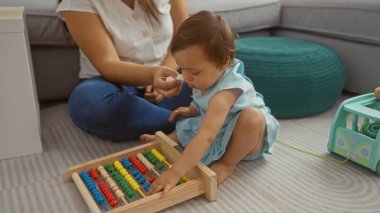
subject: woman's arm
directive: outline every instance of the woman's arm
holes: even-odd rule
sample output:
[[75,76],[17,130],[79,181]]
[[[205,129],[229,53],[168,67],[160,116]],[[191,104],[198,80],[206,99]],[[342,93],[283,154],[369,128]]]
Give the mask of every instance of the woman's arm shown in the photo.
[[[175,34],[182,23],[182,22],[188,18],[188,12],[185,0],[172,0],[170,1],[171,5],[171,15],[173,22],[173,28],[174,26],[173,32],[173,36]],[[178,65],[176,64],[175,60],[171,54],[170,50],[168,47],[168,52],[161,65],[169,67],[176,70],[178,69]]]
[[[178,80],[177,81],[165,82],[166,77],[170,76],[174,77],[178,74],[177,71],[165,70],[161,70],[160,72],[156,72],[154,79],[154,86],[156,91],[160,94],[167,98],[174,96],[179,94],[182,88],[182,82]],[[186,4],[185,0],[171,0],[171,14],[173,22],[173,37],[184,20],[188,19],[188,13]],[[170,50],[170,46],[167,51],[167,54],[163,61],[161,65],[167,67],[177,70],[178,66],[175,61],[174,57],[172,56]]]
[[66,11],[64,15],[68,29],[74,41],[95,67],[102,75],[103,77],[112,82],[120,84],[141,85],[153,84],[154,74],[154,70],[160,69],[163,67],[157,67],[141,65],[134,63],[121,61],[118,55],[111,38],[106,29],[102,21],[98,15],[93,13]]

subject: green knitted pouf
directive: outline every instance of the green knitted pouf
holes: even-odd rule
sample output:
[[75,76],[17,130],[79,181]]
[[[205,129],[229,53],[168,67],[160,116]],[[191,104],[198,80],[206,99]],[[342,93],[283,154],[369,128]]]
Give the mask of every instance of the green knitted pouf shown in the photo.
[[279,118],[295,118],[307,116],[319,113],[324,111],[332,106],[340,95],[345,82],[345,78],[344,65],[336,53],[325,46],[312,42],[303,40],[280,37],[258,37],[254,38],[244,38],[236,40],[237,53],[236,57],[244,62],[246,75],[253,81],[256,90],[264,95],[266,105],[270,107],[273,115]]

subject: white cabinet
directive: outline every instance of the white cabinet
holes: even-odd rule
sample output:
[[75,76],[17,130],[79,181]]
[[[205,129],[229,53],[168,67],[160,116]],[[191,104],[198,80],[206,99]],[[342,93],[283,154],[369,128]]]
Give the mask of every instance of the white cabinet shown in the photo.
[[42,147],[40,133],[39,108],[34,80],[33,70],[30,53],[30,49],[28,37],[24,19],[24,11],[23,7],[0,7],[0,159],[8,158],[18,156],[38,153],[42,152]]

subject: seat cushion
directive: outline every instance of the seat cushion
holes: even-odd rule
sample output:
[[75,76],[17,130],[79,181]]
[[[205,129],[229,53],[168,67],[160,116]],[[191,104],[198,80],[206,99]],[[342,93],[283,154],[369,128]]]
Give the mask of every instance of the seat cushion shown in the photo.
[[285,28],[317,33],[339,38],[362,42],[380,44],[380,17],[380,0],[324,0],[281,0],[282,5],[281,26]]
[[252,31],[253,30],[265,29],[270,27],[279,26],[280,20],[280,11],[281,6],[279,0],[235,0],[231,1],[209,0],[187,0],[190,15],[202,10],[207,10],[212,11],[224,17],[229,24],[232,30],[239,33]]

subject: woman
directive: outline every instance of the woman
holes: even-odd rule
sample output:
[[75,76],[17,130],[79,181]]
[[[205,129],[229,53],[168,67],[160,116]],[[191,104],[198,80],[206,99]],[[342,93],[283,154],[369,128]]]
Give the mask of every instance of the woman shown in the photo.
[[[172,109],[188,105],[191,101],[191,91],[185,84],[178,96],[168,99],[157,93],[153,85],[154,75],[158,76],[162,73],[174,73],[178,68],[168,49],[173,34],[188,16],[184,0],[66,0],[62,0],[57,9],[57,16],[64,20],[73,39],[80,49],[80,61],[81,69],[79,75],[81,82],[74,90],[70,96],[68,103],[69,113],[74,123],[88,133],[104,138],[116,141],[137,139],[142,133],[153,133],[159,130],[166,132],[172,131],[175,126],[167,121]],[[181,84],[178,80],[170,84]]]

